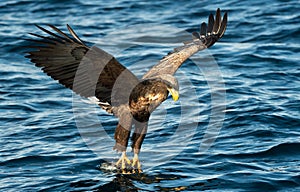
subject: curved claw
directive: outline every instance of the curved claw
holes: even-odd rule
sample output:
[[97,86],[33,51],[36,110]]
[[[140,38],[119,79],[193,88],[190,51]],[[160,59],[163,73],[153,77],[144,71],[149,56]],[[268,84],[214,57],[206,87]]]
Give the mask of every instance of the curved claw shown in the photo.
[[135,153],[133,159],[132,160],[132,164],[130,165],[134,168],[133,169],[138,171],[138,173],[141,173],[142,172],[140,160],[139,162],[138,154],[136,153]]
[[127,158],[126,153],[127,152],[122,152],[122,156],[120,158],[116,163],[116,166],[119,167],[120,167],[120,163],[121,165],[121,169],[124,170],[128,167],[126,167],[126,162],[129,167],[131,165],[131,161]]

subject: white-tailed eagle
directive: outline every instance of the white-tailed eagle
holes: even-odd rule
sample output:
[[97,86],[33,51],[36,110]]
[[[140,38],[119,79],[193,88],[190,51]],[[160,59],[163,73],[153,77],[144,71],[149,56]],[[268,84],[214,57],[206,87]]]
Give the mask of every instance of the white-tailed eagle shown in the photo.
[[[114,114],[119,120],[114,136],[116,142],[114,149],[123,153],[116,165],[124,169],[129,166],[140,171],[141,167],[138,157],[143,141],[147,132],[148,122],[150,115],[167,97],[170,92],[175,102],[179,97],[179,92],[178,83],[175,77],[173,76],[177,69],[191,56],[197,52],[210,47],[222,37],[226,29],[227,23],[227,12],[221,17],[220,9],[217,9],[215,17],[211,14],[209,15],[208,24],[202,23],[200,32],[193,32],[191,40],[176,48],[162,59],[155,65],[140,79],[139,79],[116,60],[113,56],[99,48],[87,46],[77,35],[68,24],[67,27],[70,35],[68,35],[52,25],[48,25],[53,31],[37,26],[41,30],[47,34],[47,36],[31,33],[30,34],[39,38],[31,39],[27,39],[32,43],[29,47],[35,49],[28,52],[27,57],[47,74],[60,83],[83,97],[90,98],[96,98],[98,105],[110,113]],[[126,155],[126,150],[130,136],[131,130],[134,125],[134,131],[131,137],[134,156],[131,162]]]

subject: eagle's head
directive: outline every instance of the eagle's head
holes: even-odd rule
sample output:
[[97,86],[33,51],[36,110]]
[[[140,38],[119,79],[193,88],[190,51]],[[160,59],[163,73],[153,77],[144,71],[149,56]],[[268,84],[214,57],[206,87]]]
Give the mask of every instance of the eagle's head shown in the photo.
[[167,74],[164,74],[156,76],[146,79],[147,80],[154,80],[159,81],[165,84],[168,91],[172,96],[173,100],[176,101],[179,99],[179,85],[177,80],[174,76]]

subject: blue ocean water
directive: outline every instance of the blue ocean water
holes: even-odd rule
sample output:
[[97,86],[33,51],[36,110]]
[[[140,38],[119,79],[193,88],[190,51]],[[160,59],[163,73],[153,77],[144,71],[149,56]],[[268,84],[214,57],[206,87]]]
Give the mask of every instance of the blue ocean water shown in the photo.
[[[20,0],[18,1],[0,1],[0,54],[0,191],[205,191],[300,191],[300,42],[300,1],[277,0],[255,1],[239,1],[235,0],[221,1],[127,1],[123,0],[111,1],[64,1],[60,0],[42,1]],[[117,160],[120,155],[112,151],[112,136],[117,120],[91,104],[87,104],[71,92],[43,73],[25,58],[24,47],[30,32],[41,33],[33,24],[53,24],[66,32],[65,24],[70,24],[83,40],[93,43],[108,51],[139,77],[166,54],[186,39],[186,33],[199,30],[200,25],[210,13],[214,13],[218,7],[229,13],[228,27],[223,38],[207,51],[199,52],[184,64],[176,75],[180,83],[180,101],[175,103],[170,98],[152,114],[149,130],[140,155],[144,170],[143,174],[122,175],[100,167],[108,159]],[[212,145],[203,152],[199,150],[205,136],[209,131],[213,132]],[[80,109],[95,117],[80,124],[81,116],[73,108]],[[89,138],[81,127],[98,124]],[[217,67],[210,70],[211,64]]]

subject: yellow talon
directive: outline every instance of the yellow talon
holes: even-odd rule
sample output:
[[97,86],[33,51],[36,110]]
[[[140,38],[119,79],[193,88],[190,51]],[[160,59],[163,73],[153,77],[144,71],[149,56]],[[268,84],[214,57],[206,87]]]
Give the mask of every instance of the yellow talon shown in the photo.
[[126,155],[126,152],[122,152],[122,154],[120,158],[116,163],[116,167],[122,168],[121,169],[122,174],[142,173],[141,166],[141,164],[138,157],[138,154],[135,154],[131,162]]
[[120,166],[121,163],[121,169],[124,170],[126,169],[126,163],[127,163],[129,167],[131,165],[131,161],[127,158],[126,153],[127,152],[122,152],[122,156],[120,158],[116,163],[116,166]]
[[138,156],[137,152],[135,155],[134,153],[134,157],[132,161],[132,162],[131,166],[132,164],[133,169],[138,171],[138,173],[141,173],[142,172],[141,168],[141,164],[138,157]]

